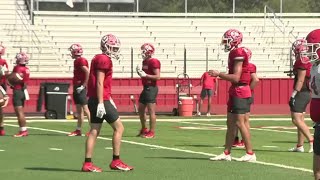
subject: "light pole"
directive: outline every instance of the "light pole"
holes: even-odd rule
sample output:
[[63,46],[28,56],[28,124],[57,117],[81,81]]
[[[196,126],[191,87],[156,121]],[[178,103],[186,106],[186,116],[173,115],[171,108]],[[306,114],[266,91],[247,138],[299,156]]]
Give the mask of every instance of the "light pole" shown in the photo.
[[235,0],[233,0],[233,13],[235,13]]
[[187,0],[185,0],[185,13],[187,13]]

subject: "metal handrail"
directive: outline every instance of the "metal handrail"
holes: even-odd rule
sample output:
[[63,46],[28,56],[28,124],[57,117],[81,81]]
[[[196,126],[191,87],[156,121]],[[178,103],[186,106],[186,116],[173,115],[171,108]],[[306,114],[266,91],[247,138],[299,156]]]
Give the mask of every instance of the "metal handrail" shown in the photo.
[[[278,17],[272,8],[266,5],[265,4],[264,11],[264,30],[265,32],[266,24],[266,18],[268,17],[279,30],[281,32],[284,34],[285,34],[285,26],[284,22],[279,18],[281,17]],[[266,11],[270,11],[273,15],[273,18],[270,18],[269,13]],[[281,26],[281,28],[276,22],[277,19],[280,22]]]

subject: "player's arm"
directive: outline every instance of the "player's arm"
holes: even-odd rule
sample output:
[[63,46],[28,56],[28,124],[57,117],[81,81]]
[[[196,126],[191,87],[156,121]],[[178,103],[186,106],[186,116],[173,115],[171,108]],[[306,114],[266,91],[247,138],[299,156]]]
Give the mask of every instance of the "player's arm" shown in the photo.
[[229,81],[232,83],[238,83],[240,79],[242,71],[242,69],[243,59],[235,59],[234,64],[233,70],[233,74],[228,74],[219,72],[218,76],[222,79]]
[[154,75],[146,74],[146,78],[148,79],[155,80],[160,80],[160,69],[156,68],[158,69],[154,69],[153,71]]
[[204,81],[204,77],[205,73],[201,76],[200,83],[201,87],[202,86]]
[[80,68],[85,74],[85,78],[83,84],[83,86],[87,87],[88,82],[89,78],[89,68],[86,66],[81,66]]
[[103,103],[103,97],[104,85],[104,81],[105,75],[104,71],[100,70],[97,70],[97,77],[96,81],[98,82],[96,82],[97,86],[97,97],[99,105],[101,103]]
[[215,78],[215,95],[217,95],[218,87],[218,78]]
[[259,81],[259,78],[258,78],[256,73],[252,73],[250,74],[251,78],[250,85],[250,89],[253,90],[255,88]]
[[297,81],[294,88],[294,91],[292,92],[292,96],[290,96],[294,98],[296,94],[300,91],[303,85],[305,78],[306,74],[306,70],[304,69],[297,69]]

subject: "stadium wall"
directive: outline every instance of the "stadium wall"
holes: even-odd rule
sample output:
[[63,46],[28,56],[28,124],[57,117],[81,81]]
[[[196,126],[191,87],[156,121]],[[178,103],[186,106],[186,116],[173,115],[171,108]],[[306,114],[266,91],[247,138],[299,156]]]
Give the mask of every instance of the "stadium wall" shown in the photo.
[[[255,89],[254,98],[254,103],[252,107],[252,114],[288,114],[289,112],[288,102],[293,86],[293,80],[288,78],[263,78]],[[114,100],[120,113],[134,113],[134,108],[133,103],[130,98],[132,94],[138,102],[139,95],[142,89],[141,80],[138,78],[123,78],[119,79],[114,79],[112,91]],[[159,90],[157,112],[166,113],[171,113],[173,108],[177,107],[178,100],[177,99],[176,87],[177,79],[175,78],[164,78],[159,81]],[[70,78],[32,78],[28,84],[28,88],[30,96],[30,100],[25,103],[25,111],[28,113],[35,113],[36,111],[40,83],[45,82],[65,82],[70,83],[72,82]],[[226,114],[226,105],[228,97],[228,93],[229,83],[223,80],[219,80],[218,96],[213,98],[212,113],[219,114]],[[197,95],[198,99],[201,89],[199,78],[193,78],[189,80],[192,84],[191,95]],[[14,113],[13,107],[11,102],[12,98],[11,99],[9,105],[3,110],[7,113]],[[206,100],[203,106],[202,112],[206,112]],[[69,93],[72,98],[72,84],[69,89]],[[8,94],[12,97],[12,90],[9,90]],[[45,112],[44,104],[42,110],[41,112]],[[180,78],[178,82],[182,82]],[[194,104],[194,112],[196,108]],[[75,108],[73,105],[73,109],[75,112]],[[308,107],[307,114],[309,111]]]

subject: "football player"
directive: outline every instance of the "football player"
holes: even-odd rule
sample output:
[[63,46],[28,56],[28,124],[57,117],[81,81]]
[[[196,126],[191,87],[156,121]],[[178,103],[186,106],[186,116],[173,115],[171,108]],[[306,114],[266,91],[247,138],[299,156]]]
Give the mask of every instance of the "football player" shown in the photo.
[[129,171],[133,169],[133,167],[127,165],[120,160],[120,150],[121,140],[124,129],[123,125],[120,119],[115,105],[111,97],[111,87],[113,70],[113,66],[112,59],[117,58],[120,51],[120,40],[115,36],[111,34],[107,34],[101,38],[100,48],[102,51],[102,53],[97,55],[93,58],[91,63],[90,70],[88,85],[88,106],[90,111],[91,117],[90,123],[91,127],[86,143],[85,160],[82,167],[82,171],[87,172],[102,172],[102,169],[94,165],[91,160],[93,153],[97,137],[100,133],[103,121],[106,120],[112,128],[113,130],[112,144],[113,148],[113,159],[109,166],[111,169],[116,170]]
[[[141,78],[143,86],[143,89],[140,95],[139,100],[139,108],[138,108],[141,125],[141,128],[139,132],[138,136],[145,138],[155,138],[156,120],[156,99],[158,94],[158,90],[157,81],[160,80],[160,72],[161,64],[158,59],[152,57],[155,51],[155,49],[153,45],[149,43],[146,43],[141,46],[141,55],[143,60],[142,63],[142,70],[138,64],[136,69],[137,73]],[[146,126],[146,114],[145,109],[148,109],[150,121],[150,129],[148,130]]]
[[[202,85],[202,89],[200,95],[200,100],[199,107],[197,111],[197,116],[201,116],[201,107],[205,98],[207,97],[208,98],[207,111],[206,116],[210,117],[211,115],[210,111],[211,111],[212,96],[217,96],[218,84],[218,78],[210,76],[207,71],[201,76],[200,84]],[[214,88],[214,92],[213,90]]]
[[304,152],[304,146],[303,148],[304,140],[305,136],[308,140],[310,147],[308,152],[311,153],[313,152],[313,138],[309,130],[309,128],[306,124],[304,120],[304,113],[306,108],[310,101],[310,90],[308,84],[309,84],[311,67],[312,65],[308,57],[299,55],[302,53],[307,51],[306,40],[302,39],[299,39],[294,42],[292,46],[292,50],[295,56],[295,62],[293,67],[294,79],[293,91],[290,97],[289,103],[291,114],[292,123],[297,127],[298,135],[297,143],[295,147],[289,149],[289,151],[294,152]]
[[[9,70],[8,69],[8,65],[7,62],[3,57],[5,53],[5,48],[1,43],[0,48],[0,61],[1,71],[0,85],[5,93],[7,89],[5,75],[5,71]],[[8,96],[4,96],[7,98],[2,99],[6,101],[5,106],[0,107],[0,136],[4,136],[5,134],[3,119],[3,110],[2,108],[6,106],[8,102]]]
[[222,38],[222,44],[224,47],[225,52],[229,52],[228,63],[228,67],[229,71],[228,74],[219,72],[218,70],[210,70],[209,73],[211,75],[228,81],[232,84],[229,89],[229,93],[227,121],[227,131],[225,145],[225,149],[223,153],[215,157],[209,159],[214,161],[221,160],[231,161],[231,150],[236,134],[236,127],[238,127],[241,133],[245,146],[246,150],[246,154],[239,159],[241,161],[256,161],[256,156],[253,150],[251,142],[250,131],[246,124],[246,114],[249,108],[251,94],[250,83],[250,79],[249,58],[245,48],[239,46],[242,42],[243,36],[241,32],[235,29],[228,29],[224,34]]
[[90,122],[90,113],[88,108],[87,93],[87,85],[89,77],[89,72],[88,61],[83,56],[82,58],[83,53],[83,49],[80,44],[72,44],[69,49],[71,57],[74,59],[73,83],[73,98],[76,105],[77,113],[78,114],[77,119],[77,126],[76,130],[68,134],[68,136],[81,136],[81,128],[84,118],[84,113],[87,117],[89,122]]
[[20,76],[20,81],[10,85],[13,90],[13,104],[16,116],[17,116],[18,122],[20,129],[18,133],[13,136],[16,137],[23,137],[28,136],[28,133],[26,125],[26,120],[24,112],[24,106],[25,100],[29,100],[29,95],[27,89],[27,83],[29,80],[30,75],[30,71],[27,65],[29,61],[29,58],[26,53],[22,52],[21,52],[16,55],[16,66],[14,66],[12,73],[15,73]]
[[[310,116],[314,123],[314,137],[313,150],[314,154],[313,159],[313,168],[314,176],[315,180],[320,180],[320,65],[319,67],[320,61],[320,29],[316,29],[307,34],[306,41],[303,45],[307,47],[307,51],[302,51],[298,54],[306,60],[311,61],[312,65],[310,75],[311,73],[309,84],[311,92],[310,112]],[[309,59],[305,59],[306,56]]]
[[[256,65],[251,61],[252,53],[250,49],[244,47],[245,51],[246,50],[249,60],[249,64],[250,78],[251,78],[250,83],[251,95],[248,108],[249,108],[247,113],[246,114],[246,118],[245,123],[248,129],[250,129],[250,124],[249,120],[250,114],[250,110],[251,106],[254,101],[254,89],[258,83],[259,82],[259,78],[257,77],[256,70]],[[238,130],[238,128],[236,128],[236,136],[233,145],[233,147],[245,147],[244,142],[243,140],[239,141]]]

